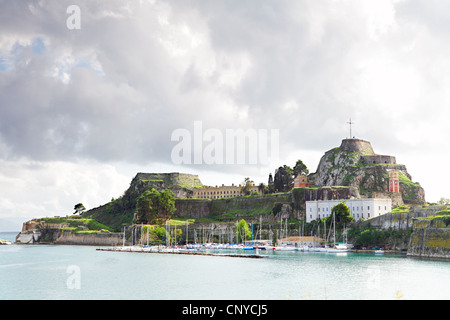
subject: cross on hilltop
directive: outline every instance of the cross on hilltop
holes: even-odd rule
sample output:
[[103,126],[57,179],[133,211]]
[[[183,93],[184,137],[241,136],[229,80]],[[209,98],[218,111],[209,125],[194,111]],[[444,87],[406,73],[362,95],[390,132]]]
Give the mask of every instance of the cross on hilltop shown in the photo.
[[352,139],[352,124],[354,124],[354,121],[353,123],[350,117],[350,121],[346,123],[349,124],[350,130],[350,139]]

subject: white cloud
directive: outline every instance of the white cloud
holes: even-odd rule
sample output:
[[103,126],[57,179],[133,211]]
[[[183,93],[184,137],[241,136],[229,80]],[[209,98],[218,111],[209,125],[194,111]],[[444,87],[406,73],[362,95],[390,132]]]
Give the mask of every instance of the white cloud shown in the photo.
[[74,205],[81,202],[89,209],[96,207],[110,201],[112,197],[119,198],[128,187],[131,177],[119,173],[114,165],[88,162],[83,161],[78,163],[62,162],[38,162],[22,159],[15,161],[1,161],[2,172],[0,174],[0,217],[11,220],[17,217],[28,220],[33,218],[58,215],[63,216],[72,214]]

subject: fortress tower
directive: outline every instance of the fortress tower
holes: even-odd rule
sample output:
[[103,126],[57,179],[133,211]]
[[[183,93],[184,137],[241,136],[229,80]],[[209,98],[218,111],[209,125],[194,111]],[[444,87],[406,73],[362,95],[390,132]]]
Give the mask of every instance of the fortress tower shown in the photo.
[[384,155],[380,155],[375,153],[370,142],[365,140],[357,139],[344,139],[341,144],[340,149],[349,152],[353,152],[360,153],[362,158],[366,164],[396,164],[396,158],[392,156]]
[[367,141],[359,139],[353,139],[344,139],[341,144],[340,149],[343,150],[350,152],[357,152],[363,154],[369,155],[373,155],[375,154],[371,144],[369,141]]
[[399,193],[399,172],[396,170],[391,170],[393,171],[389,171],[389,192]]

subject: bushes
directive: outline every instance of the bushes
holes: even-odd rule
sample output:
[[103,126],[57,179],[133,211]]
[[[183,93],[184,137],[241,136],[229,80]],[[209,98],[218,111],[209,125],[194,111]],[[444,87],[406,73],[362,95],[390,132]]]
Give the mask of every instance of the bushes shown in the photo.
[[362,230],[358,229],[350,229],[348,234],[352,240],[353,244],[357,247],[381,247],[385,246],[394,247],[399,243],[403,242],[404,243],[408,243],[411,233],[411,229],[406,230],[400,230],[391,228],[387,229],[379,229],[372,227],[368,227],[370,228]]

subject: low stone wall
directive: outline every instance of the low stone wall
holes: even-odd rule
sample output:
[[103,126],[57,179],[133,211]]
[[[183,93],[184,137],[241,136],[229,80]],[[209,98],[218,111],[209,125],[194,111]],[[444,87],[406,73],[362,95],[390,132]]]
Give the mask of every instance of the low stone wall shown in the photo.
[[55,244],[68,245],[81,245],[104,246],[113,246],[122,245],[123,241],[123,233],[73,233],[69,231],[63,231],[60,236],[56,239]]

